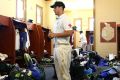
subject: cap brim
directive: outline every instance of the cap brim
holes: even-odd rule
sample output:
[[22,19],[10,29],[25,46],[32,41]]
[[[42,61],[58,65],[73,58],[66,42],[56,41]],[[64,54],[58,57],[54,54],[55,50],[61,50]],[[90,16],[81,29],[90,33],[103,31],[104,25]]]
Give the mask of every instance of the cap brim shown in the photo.
[[49,6],[52,8],[53,8],[56,6],[54,5]]

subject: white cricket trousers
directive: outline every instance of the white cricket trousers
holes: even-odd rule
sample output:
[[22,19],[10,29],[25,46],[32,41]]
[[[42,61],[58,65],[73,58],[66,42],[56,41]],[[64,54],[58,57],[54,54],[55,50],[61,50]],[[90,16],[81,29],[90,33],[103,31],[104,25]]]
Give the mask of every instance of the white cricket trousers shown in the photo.
[[54,60],[56,72],[58,79],[59,80],[71,80],[70,72],[69,68],[70,69],[71,55],[71,49],[72,51],[71,45],[57,45],[54,49]]

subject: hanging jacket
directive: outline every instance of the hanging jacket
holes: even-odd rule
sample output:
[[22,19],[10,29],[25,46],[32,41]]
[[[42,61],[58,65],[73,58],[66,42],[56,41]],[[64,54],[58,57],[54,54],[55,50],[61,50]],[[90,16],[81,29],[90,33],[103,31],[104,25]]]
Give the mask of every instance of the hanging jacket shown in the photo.
[[27,30],[26,28],[25,31],[27,35],[27,41],[25,46],[27,47],[25,48],[29,48],[30,44],[30,40],[28,31]]
[[27,37],[27,33],[23,31],[23,33],[21,30],[20,35],[20,49],[23,50],[26,48]]

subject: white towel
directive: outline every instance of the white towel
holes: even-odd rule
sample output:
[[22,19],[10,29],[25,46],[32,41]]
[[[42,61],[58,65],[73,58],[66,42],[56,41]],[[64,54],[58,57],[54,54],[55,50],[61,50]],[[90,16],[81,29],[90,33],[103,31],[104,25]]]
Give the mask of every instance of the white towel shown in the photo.
[[16,39],[15,43],[16,41],[15,46],[15,50],[19,50],[20,48],[20,38],[19,31],[20,30],[16,29]]
[[25,29],[26,34],[27,32],[27,37],[26,48],[28,49],[30,45],[30,43],[29,34],[27,29]]

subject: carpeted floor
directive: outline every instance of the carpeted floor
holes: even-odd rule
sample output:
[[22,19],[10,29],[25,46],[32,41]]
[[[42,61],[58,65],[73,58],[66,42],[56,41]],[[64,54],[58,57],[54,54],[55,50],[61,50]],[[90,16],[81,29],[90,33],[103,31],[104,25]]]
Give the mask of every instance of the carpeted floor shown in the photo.
[[[48,66],[44,66],[44,68],[46,76],[46,80],[58,80],[54,78],[53,79],[54,73],[54,69],[52,65],[46,65]],[[93,73],[94,75],[100,73],[100,71],[101,71],[111,68],[109,67],[97,67],[96,70],[97,68],[97,72]]]
[[44,67],[46,76],[46,80],[58,80],[53,78],[54,74],[54,70],[53,66],[46,66]]

